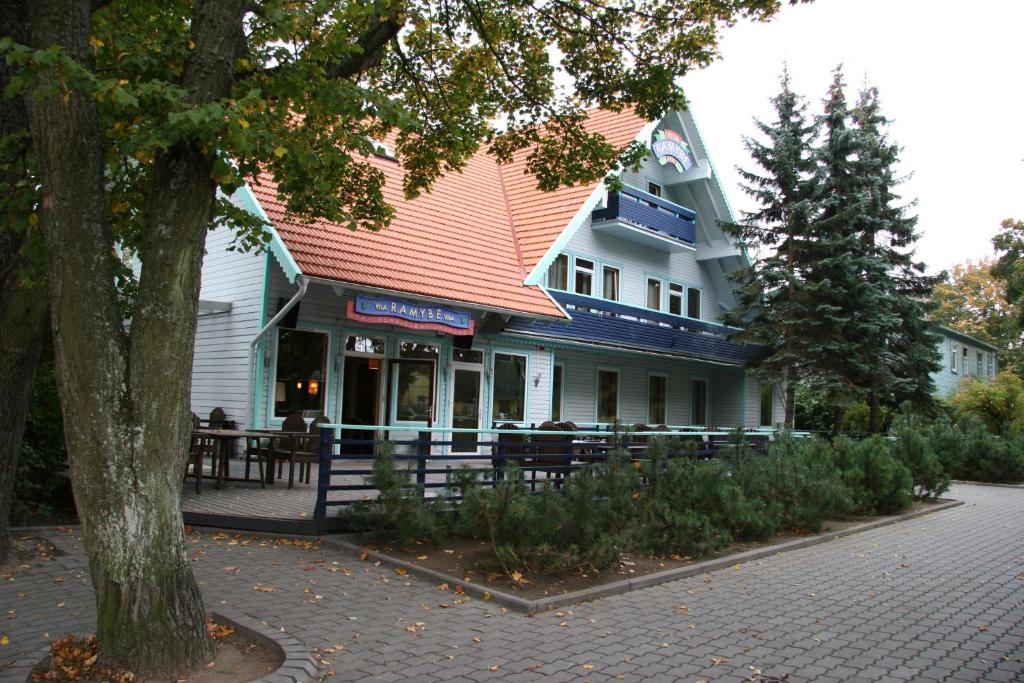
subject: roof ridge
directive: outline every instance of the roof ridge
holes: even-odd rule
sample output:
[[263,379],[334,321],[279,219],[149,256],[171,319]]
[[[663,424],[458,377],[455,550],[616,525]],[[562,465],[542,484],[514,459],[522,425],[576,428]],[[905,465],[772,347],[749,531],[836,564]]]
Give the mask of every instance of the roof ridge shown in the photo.
[[498,177],[498,183],[500,187],[509,224],[515,253],[521,276],[524,281],[526,277],[526,273],[520,246],[516,227],[500,162],[495,158],[495,165]]

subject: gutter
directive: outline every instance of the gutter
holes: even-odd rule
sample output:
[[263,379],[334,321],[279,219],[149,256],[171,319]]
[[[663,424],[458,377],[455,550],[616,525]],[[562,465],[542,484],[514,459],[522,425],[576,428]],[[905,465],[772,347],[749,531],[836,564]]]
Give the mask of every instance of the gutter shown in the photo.
[[250,404],[250,411],[249,420],[250,426],[254,427],[257,408],[255,404],[254,377],[256,368],[255,364],[256,360],[255,353],[257,344],[271,331],[306,294],[310,281],[306,276],[298,275],[299,288],[295,295],[288,301],[254,337],[250,342],[248,356],[247,399]]

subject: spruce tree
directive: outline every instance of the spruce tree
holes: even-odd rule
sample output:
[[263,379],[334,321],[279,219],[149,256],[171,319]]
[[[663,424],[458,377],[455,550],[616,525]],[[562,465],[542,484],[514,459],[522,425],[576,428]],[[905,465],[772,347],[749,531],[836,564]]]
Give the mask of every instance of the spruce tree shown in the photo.
[[872,432],[881,431],[881,403],[898,404],[909,400],[917,409],[928,410],[934,407],[932,372],[939,369],[939,354],[933,338],[926,330],[926,319],[936,309],[930,298],[933,287],[943,276],[926,276],[924,264],[913,260],[917,220],[909,211],[913,204],[901,205],[896,189],[903,179],[896,174],[901,148],[887,138],[888,119],[881,114],[877,87],[864,87],[852,115],[856,131],[858,177],[866,195],[864,205],[858,221],[867,258],[876,263],[870,274],[877,279],[870,283],[882,294],[893,317],[880,340],[887,346],[889,367],[873,369],[865,378],[870,410],[869,427]]
[[816,213],[816,164],[812,148],[816,125],[807,120],[805,100],[791,90],[788,70],[784,70],[781,79],[782,91],[771,100],[775,113],[775,122],[769,123],[754,119],[755,127],[766,138],[764,142],[751,137],[743,137],[745,148],[760,168],[760,173],[738,169],[745,183],[742,189],[759,203],[760,209],[744,213],[742,223],[722,223],[723,228],[742,247],[756,254],[752,264],[732,275],[737,287],[738,306],[727,314],[727,321],[743,328],[738,338],[764,347],[765,353],[752,364],[759,375],[769,380],[785,382],[785,426],[792,428],[795,408],[794,392],[796,380],[806,361],[803,324],[808,315],[800,278],[809,226]]

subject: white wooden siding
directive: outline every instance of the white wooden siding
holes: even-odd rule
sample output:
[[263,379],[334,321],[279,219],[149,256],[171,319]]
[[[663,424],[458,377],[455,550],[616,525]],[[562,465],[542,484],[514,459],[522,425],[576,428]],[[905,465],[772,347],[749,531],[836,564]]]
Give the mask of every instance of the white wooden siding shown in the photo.
[[206,251],[202,271],[200,299],[232,303],[230,312],[204,313],[198,319],[193,362],[191,402],[192,411],[205,419],[214,407],[222,407],[228,418],[237,421],[240,426],[249,424],[248,403],[246,396],[248,377],[248,347],[261,325],[262,284],[265,270],[266,254],[244,253],[226,250],[234,236],[230,229],[222,227],[207,234]]

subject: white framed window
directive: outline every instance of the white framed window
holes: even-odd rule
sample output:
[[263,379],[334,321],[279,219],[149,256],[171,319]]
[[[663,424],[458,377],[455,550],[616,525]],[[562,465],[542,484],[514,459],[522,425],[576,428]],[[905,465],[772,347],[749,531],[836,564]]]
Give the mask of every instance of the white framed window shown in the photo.
[[760,416],[759,425],[763,427],[771,427],[774,423],[774,385],[770,383],[762,383],[760,389]]
[[556,363],[553,368],[552,383],[551,412],[551,420],[555,422],[563,421],[564,382],[565,372],[564,364]]
[[560,254],[554,260],[548,270],[548,288],[563,291],[568,291],[568,282],[569,260],[567,254]]
[[492,419],[496,422],[523,422],[525,418],[527,363],[527,356],[522,354],[506,353],[494,353],[492,380]]
[[684,300],[684,288],[681,284],[670,283],[668,289],[668,313],[675,315],[683,316]]
[[963,346],[962,351],[962,361],[961,365],[962,373],[966,378],[970,375],[969,352],[967,346]]
[[958,373],[958,365],[959,351],[958,344],[954,341],[950,340],[950,372],[955,374]]
[[647,278],[647,284],[646,307],[652,310],[661,310],[661,300],[662,284],[661,280],[654,278]]
[[983,372],[983,368],[982,351],[976,351],[975,372],[975,377],[981,377]]
[[593,296],[594,262],[586,259],[576,258],[574,261],[574,289],[575,293],[588,296]]
[[702,305],[701,298],[701,290],[693,287],[687,287],[687,317],[700,320],[701,316]]
[[619,373],[618,369],[599,368],[597,372],[596,413],[596,421],[600,423],[613,423],[617,421],[619,416]]
[[991,377],[995,376],[995,354],[989,352],[987,355],[987,376]]
[[648,376],[648,390],[647,423],[654,426],[667,424],[667,379],[666,375],[652,374]]
[[604,265],[602,267],[602,297],[611,301],[620,301],[620,270],[615,267]]

